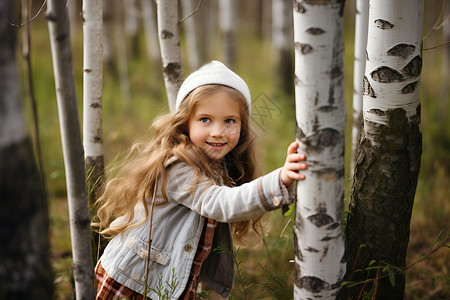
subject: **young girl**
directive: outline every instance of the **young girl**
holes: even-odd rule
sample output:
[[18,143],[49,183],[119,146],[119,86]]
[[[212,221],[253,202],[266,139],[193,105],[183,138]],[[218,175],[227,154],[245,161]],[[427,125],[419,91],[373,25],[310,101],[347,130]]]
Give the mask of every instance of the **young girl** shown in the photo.
[[[226,298],[231,291],[233,280],[233,260],[226,251],[210,251],[219,246],[232,250],[231,232],[240,241],[264,213],[293,202],[292,183],[305,177],[297,171],[306,169],[305,155],[296,153],[297,143],[289,145],[286,161],[283,167],[254,180],[255,166],[253,150],[253,139],[249,126],[251,99],[248,87],[240,77],[218,61],[213,61],[190,75],[184,82],[177,96],[175,112],[158,118],[154,123],[154,138],[148,143],[136,148],[134,157],[127,161],[116,178],[109,181],[98,201],[98,217],[94,224],[106,237],[112,237],[96,267],[96,279],[97,299],[120,299],[124,297],[140,299],[146,289],[151,299],[157,299],[157,286],[162,283],[162,290],[172,291],[172,299],[196,299],[197,284],[201,281]],[[147,284],[149,288],[145,289],[146,271],[146,259],[149,254]],[[151,232],[151,250],[148,254],[149,232]],[[175,288],[170,287],[170,282],[176,282]],[[156,203],[152,211],[152,200]]]

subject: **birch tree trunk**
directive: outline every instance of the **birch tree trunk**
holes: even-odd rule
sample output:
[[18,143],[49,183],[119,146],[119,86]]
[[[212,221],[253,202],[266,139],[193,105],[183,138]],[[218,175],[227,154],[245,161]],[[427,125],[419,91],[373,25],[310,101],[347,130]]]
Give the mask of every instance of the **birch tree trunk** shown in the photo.
[[343,18],[344,1],[337,0],[325,1],[295,1],[294,2],[295,82],[296,116],[297,122],[296,135],[299,142],[299,151],[306,154],[309,169],[305,172],[306,180],[297,185],[298,202],[296,208],[294,231],[295,271],[294,299],[335,299],[345,272],[344,249],[344,145],[345,123]]
[[182,75],[182,66],[180,44],[178,29],[178,0],[157,0],[157,9],[158,31],[161,53],[164,79],[170,110],[174,112],[175,106],[176,98],[180,85],[183,80]]
[[[102,0],[91,1],[83,0],[83,140],[85,160],[85,166],[87,173],[88,200],[91,218],[95,213],[94,205],[104,178],[104,158],[103,141],[102,118],[102,92],[103,72],[102,49]],[[101,254],[99,243],[100,236],[94,232],[92,232],[93,259],[98,258]]]
[[66,8],[66,1],[48,0],[46,16],[48,23],[52,56],[60,125],[64,159],[69,207],[70,226],[76,299],[94,299],[94,279],[90,237],[90,222],[88,210],[84,163],[77,104],[73,73],[69,26]]
[[234,67],[236,53],[235,52],[236,47],[235,44],[235,35],[236,13],[236,5],[235,0],[219,0],[219,23],[220,27],[223,37],[222,41],[223,49],[223,56],[224,64],[230,68]]
[[354,58],[353,89],[353,115],[352,138],[352,148],[351,173],[351,178],[353,175],[357,148],[359,144],[359,140],[361,132],[362,122],[362,101],[363,103],[362,87],[365,68],[367,39],[368,18],[369,8],[369,0],[356,0],[355,31]]
[[[441,120],[447,120],[447,113],[449,97],[449,88],[448,84],[450,77],[450,46],[447,46],[442,49],[443,54],[442,75],[441,93],[440,100],[440,104]],[[450,2],[447,0],[446,6],[446,10],[444,14],[445,21],[444,21],[442,33],[443,37],[443,42],[450,41]]]
[[[127,40],[131,45],[131,54],[133,57],[137,56],[139,52],[138,37],[138,19],[140,15],[137,6],[137,0],[123,0],[124,16],[124,30]],[[121,43],[124,43],[123,39]]]
[[[353,264],[355,269],[363,269],[374,259],[378,264],[382,261],[400,268],[405,266],[405,259],[409,239],[410,221],[420,166],[422,139],[420,128],[420,88],[423,9],[423,0],[409,0],[395,1],[385,0],[383,1],[370,1],[366,68],[363,87],[363,127],[356,161],[355,174],[352,186],[347,233],[347,275],[351,281],[362,281],[368,277],[375,278],[376,273],[352,272]],[[397,273],[395,277],[395,286],[391,286],[389,278],[378,280],[376,299],[403,299],[405,279],[403,274]],[[361,290],[361,286],[349,289],[349,297],[358,295]],[[365,291],[370,292],[372,284],[366,284]],[[367,245],[360,249],[361,244]]]
[[159,43],[158,39],[156,21],[156,17],[153,0],[141,0],[142,13],[144,26],[144,30],[147,52],[147,54],[150,60],[155,62],[160,60],[160,56]]
[[124,38],[125,34],[124,29],[124,2],[116,0],[112,3],[115,3],[115,10],[114,14],[115,18],[115,22],[113,24],[114,37],[117,53],[118,67],[120,88],[122,97],[126,110],[129,110],[131,107],[131,98],[129,76],[128,56],[126,42],[124,42]]
[[29,299],[36,300],[53,298],[54,289],[53,285],[54,277],[49,255],[49,233],[48,206],[44,188],[39,171],[36,165],[32,142],[26,130],[24,114],[21,103],[20,83],[15,54],[15,35],[16,29],[9,25],[9,21],[13,19],[14,0],[2,0],[0,5],[0,174],[0,299]]
[[196,70],[200,65],[200,61],[199,48],[197,45],[197,34],[194,15],[192,15],[194,12],[194,8],[192,4],[192,0],[183,0],[182,5],[183,17],[188,17],[183,21],[185,30],[185,37],[187,49],[187,55],[189,64],[192,69]]
[[293,59],[292,46],[293,34],[291,29],[293,25],[292,4],[284,0],[272,0],[272,34],[273,56],[273,61],[275,73],[275,79],[274,81],[281,90],[288,95],[293,95]]

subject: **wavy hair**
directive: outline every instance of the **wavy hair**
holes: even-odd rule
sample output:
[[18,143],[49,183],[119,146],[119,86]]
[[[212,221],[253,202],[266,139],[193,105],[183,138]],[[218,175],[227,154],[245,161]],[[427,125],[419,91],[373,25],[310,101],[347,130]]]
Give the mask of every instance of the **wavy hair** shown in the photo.
[[[169,159],[175,156],[192,167],[196,172],[192,185],[194,186],[199,180],[201,176],[207,176],[216,184],[222,183],[228,186],[237,186],[255,179],[254,137],[250,129],[249,120],[249,112],[244,96],[236,90],[222,85],[206,85],[197,88],[188,95],[176,112],[161,116],[155,119],[152,125],[153,137],[149,142],[132,146],[125,162],[116,176],[108,181],[103,187],[101,195],[95,204],[97,213],[92,226],[107,238],[111,238],[122,232],[138,226],[147,220],[149,213],[145,200],[152,195],[157,179],[161,181],[161,191],[164,201],[168,201],[165,188],[166,178],[165,166]],[[238,143],[224,158],[222,162],[209,158],[203,150],[196,146],[190,141],[188,133],[188,122],[201,100],[222,91],[240,103],[241,127],[240,137]],[[256,232],[259,219],[232,223],[234,237],[241,243],[243,239],[252,227]],[[144,204],[146,219],[138,224],[133,224],[134,207],[140,203]],[[110,227],[111,222],[118,217],[124,217],[125,222],[118,226]]]

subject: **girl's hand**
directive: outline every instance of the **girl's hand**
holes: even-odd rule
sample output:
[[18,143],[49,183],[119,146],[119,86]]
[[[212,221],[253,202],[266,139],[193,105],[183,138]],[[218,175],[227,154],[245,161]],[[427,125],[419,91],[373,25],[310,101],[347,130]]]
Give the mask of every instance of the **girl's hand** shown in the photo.
[[305,180],[305,175],[298,173],[298,171],[307,169],[307,165],[304,161],[306,160],[306,156],[303,154],[296,153],[298,146],[298,142],[294,142],[289,145],[287,152],[287,155],[285,163],[281,171],[280,176],[281,180],[286,187],[288,187],[296,180]]

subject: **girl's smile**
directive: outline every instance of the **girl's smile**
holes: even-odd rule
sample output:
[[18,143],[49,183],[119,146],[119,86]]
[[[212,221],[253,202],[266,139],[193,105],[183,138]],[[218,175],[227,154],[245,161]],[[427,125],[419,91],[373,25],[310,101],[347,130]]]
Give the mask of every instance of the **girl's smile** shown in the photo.
[[226,92],[221,91],[203,99],[198,105],[194,113],[189,120],[189,136],[192,142],[197,146],[201,148],[206,152],[208,156],[214,159],[221,159],[237,145],[239,138],[241,126],[240,110],[240,106],[239,102],[229,97]]

